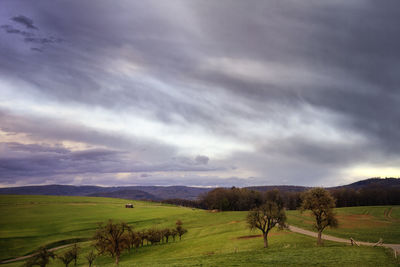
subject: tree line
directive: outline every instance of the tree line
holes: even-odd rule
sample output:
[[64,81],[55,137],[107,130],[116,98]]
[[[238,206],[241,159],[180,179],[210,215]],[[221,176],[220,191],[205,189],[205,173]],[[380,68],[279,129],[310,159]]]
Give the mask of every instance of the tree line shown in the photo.
[[[250,210],[263,204],[273,195],[277,193],[278,189],[275,189],[263,192],[252,190],[245,188],[216,188],[200,196],[198,200],[172,199],[162,201],[162,203],[178,205],[183,206],[210,210],[231,211],[243,211]],[[400,205],[400,188],[391,188],[375,186],[372,186],[359,189],[343,188],[327,189],[335,200],[336,198],[336,207],[366,206],[381,205]],[[279,191],[280,197],[284,207],[288,210],[295,210],[300,208],[302,202],[301,198],[302,192],[284,191]]]
[[[124,222],[120,222],[114,223],[111,219],[106,223],[99,223],[96,231],[93,237],[93,246],[97,251],[97,253],[93,250],[88,253],[86,257],[89,267],[91,267],[98,255],[109,255],[115,260],[115,264],[118,265],[121,254],[128,250],[129,252],[133,249],[138,250],[138,248],[147,245],[154,245],[162,243],[168,243],[171,239],[175,242],[177,238],[181,239],[184,234],[187,233],[187,229],[184,228],[181,220],[176,220],[176,228],[170,228],[158,229],[154,227],[137,231],[134,230],[131,226]],[[61,254],[56,254],[44,247],[42,247],[30,258],[26,261],[24,266],[30,267],[33,266],[37,266],[44,267],[48,265],[51,259],[57,259],[63,263],[67,267],[73,260],[76,267],[80,247],[74,244],[72,248]]]
[[244,188],[239,188],[234,187],[230,188],[217,188],[199,196],[199,200],[170,199],[162,201],[162,203],[197,208],[212,210],[229,211],[247,211],[266,203],[266,201],[279,195],[279,200],[286,209],[297,209],[300,205],[300,197],[301,193],[297,192],[290,192],[280,191],[276,189],[264,192],[257,191]]
[[400,188],[388,188],[377,186],[371,186],[363,188],[357,190],[349,188],[343,188],[330,190],[332,195],[336,200],[336,206],[339,207],[364,206],[385,205],[400,205]]

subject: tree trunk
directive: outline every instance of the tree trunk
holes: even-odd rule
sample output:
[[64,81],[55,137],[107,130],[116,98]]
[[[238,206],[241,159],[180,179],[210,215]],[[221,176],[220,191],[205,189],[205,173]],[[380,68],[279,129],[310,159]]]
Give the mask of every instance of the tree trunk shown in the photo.
[[317,243],[318,245],[322,245],[322,231],[318,231],[318,236]]
[[267,237],[268,233],[264,233],[263,235],[264,241],[264,248],[268,248],[268,241]]
[[115,264],[118,265],[119,265],[119,256],[117,255],[116,257]]

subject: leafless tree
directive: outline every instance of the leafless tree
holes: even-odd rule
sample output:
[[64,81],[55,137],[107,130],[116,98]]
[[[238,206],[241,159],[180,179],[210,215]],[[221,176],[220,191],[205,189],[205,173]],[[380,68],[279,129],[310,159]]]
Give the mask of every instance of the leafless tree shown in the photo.
[[91,267],[93,263],[97,256],[94,252],[93,249],[92,252],[91,250],[87,256],[86,254],[86,258],[88,262],[89,266],[90,267]]
[[285,227],[286,216],[284,208],[273,201],[268,201],[261,206],[250,211],[247,216],[247,222],[250,229],[258,229],[262,231],[264,242],[264,248],[268,248],[268,235],[269,231],[277,225],[281,228]]
[[69,251],[68,251],[61,255],[57,255],[57,258],[64,263],[65,267],[69,267],[67,266],[74,260],[74,256],[72,252],[71,251],[70,249]]
[[54,258],[55,256],[55,254],[44,247],[41,247],[36,253],[33,257],[30,258],[24,265],[29,267],[37,265],[41,267],[44,267],[49,264],[50,258]]
[[130,228],[127,224],[123,222],[119,223],[113,223],[110,219],[106,225],[100,223],[98,228],[94,236],[94,244],[96,248],[99,252],[99,254],[107,254],[114,258],[115,258],[115,264],[118,265],[120,256],[122,252],[130,246],[129,238],[129,234]]
[[184,235],[187,231],[187,229],[183,228],[182,224],[183,226],[183,224],[181,220],[177,220],[176,225],[176,229],[178,236],[179,234],[179,239],[181,240],[182,235]]

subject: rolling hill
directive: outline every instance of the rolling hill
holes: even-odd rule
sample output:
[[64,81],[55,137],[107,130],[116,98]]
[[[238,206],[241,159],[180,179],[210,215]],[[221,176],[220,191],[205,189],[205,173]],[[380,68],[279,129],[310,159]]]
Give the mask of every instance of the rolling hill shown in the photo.
[[[204,188],[184,186],[130,186],[112,187],[90,186],[56,185],[44,185],[42,186],[28,186],[18,187],[0,188],[0,194],[33,195],[77,196],[86,196],[109,197],[129,199],[163,200],[168,199],[182,199],[195,200],[200,195],[214,189],[212,188]],[[400,178],[371,178],[346,185],[326,188],[329,189],[336,189],[345,188],[357,190],[364,188],[369,188],[373,187],[382,188],[400,188]],[[286,185],[269,185],[267,186],[257,186],[247,187],[248,189],[260,191],[266,191],[274,189],[278,189],[282,191],[297,192],[303,192],[311,187]]]

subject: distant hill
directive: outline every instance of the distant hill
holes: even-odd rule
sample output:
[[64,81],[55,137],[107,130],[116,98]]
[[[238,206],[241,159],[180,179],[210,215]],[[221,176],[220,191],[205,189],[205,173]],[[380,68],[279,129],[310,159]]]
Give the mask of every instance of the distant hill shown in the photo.
[[[44,185],[42,186],[31,186],[0,188],[0,194],[35,195],[49,195],[72,196],[89,196],[110,197],[128,199],[141,199],[153,200],[180,199],[195,200],[200,195],[214,189],[212,188],[203,188],[183,186],[135,186],[113,187],[87,186],[57,185]],[[329,189],[349,188],[357,190],[363,188],[379,187],[380,188],[400,188],[400,178],[371,178],[363,180],[348,185],[326,188]],[[276,189],[287,192],[303,192],[311,187],[284,185],[271,185],[269,186],[259,186],[245,187],[252,190],[265,191]]]
[[335,187],[333,188],[350,188],[356,190],[367,187],[391,188],[400,188],[400,178],[371,178],[369,179],[363,180],[352,183],[348,185],[341,186]]
[[277,189],[281,191],[294,192],[301,192],[306,190],[310,188],[311,187],[300,186],[282,185],[276,185],[274,186],[258,186],[246,187],[247,189],[264,192],[265,191],[274,190],[272,189]]
[[143,191],[134,189],[127,189],[125,190],[121,190],[109,192],[103,192],[95,193],[87,195],[87,196],[100,197],[107,197],[124,199],[135,200],[163,200],[153,195]]
[[193,200],[197,198],[201,194],[210,191],[210,188],[203,188],[180,186],[137,186],[115,187],[85,186],[57,185],[44,185],[42,186],[26,186],[20,187],[0,188],[0,194],[32,195],[48,195],[71,196],[91,196],[108,197],[132,199],[162,200],[166,199],[177,198]]
[[138,186],[134,187],[130,187],[130,188],[140,190],[156,196],[161,199],[170,199],[175,198],[184,199],[195,200],[200,194],[205,193],[213,189],[214,188],[200,188],[196,187],[178,186],[170,186],[166,187],[158,186]]
[[87,195],[90,196],[113,197],[117,198],[130,199],[164,200],[167,199],[182,199],[195,200],[201,194],[212,190],[208,188],[200,188],[181,186],[170,186],[166,187],[160,186],[129,186],[127,187],[119,187],[115,190],[106,192],[99,192]]
[[[400,178],[371,178],[359,181],[347,185],[332,187],[327,187],[328,190],[335,189],[339,189],[341,188],[358,190],[362,188],[369,188],[373,187],[386,188],[400,188]],[[292,192],[301,192],[310,189],[311,187],[300,186],[282,185],[277,185],[273,186],[259,186],[245,187],[252,190],[261,191],[266,191],[270,190],[277,189],[281,191]]]

